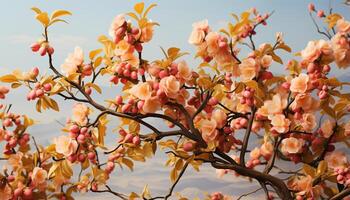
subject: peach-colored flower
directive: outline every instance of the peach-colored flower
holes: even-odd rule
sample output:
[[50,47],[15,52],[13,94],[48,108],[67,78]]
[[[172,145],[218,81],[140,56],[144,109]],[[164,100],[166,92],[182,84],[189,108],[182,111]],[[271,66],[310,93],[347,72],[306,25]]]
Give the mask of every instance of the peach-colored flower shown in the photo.
[[158,63],[154,62],[150,64],[147,68],[147,72],[152,76],[157,76],[159,73],[161,69],[161,68]]
[[267,100],[265,101],[263,106],[258,109],[257,113],[263,116],[267,117],[268,115],[279,114],[283,112],[287,105],[287,100],[285,97],[278,93],[273,96],[272,100]]
[[214,57],[216,55],[220,48],[219,45],[220,34],[216,32],[209,32],[205,38],[207,45],[207,50],[210,56]]
[[263,155],[265,157],[270,157],[272,154],[274,148],[271,142],[264,142],[261,147],[260,150],[261,155]]
[[252,159],[259,159],[260,155],[261,155],[260,150],[259,148],[255,147],[250,153],[251,160]]
[[12,191],[11,187],[7,184],[5,183],[3,187],[0,188],[0,200],[7,200],[12,199],[13,195],[12,196]]
[[346,67],[350,66],[350,45],[346,36],[340,33],[338,33],[331,39],[334,52],[334,56],[335,60],[336,63],[339,68],[348,68]]
[[282,140],[281,147],[281,151],[285,154],[293,154],[300,153],[305,142],[303,139],[298,139],[293,137],[289,137]]
[[[300,191],[296,194],[303,195],[312,191],[313,187],[312,182],[313,182],[313,178],[309,175],[305,176],[296,176],[289,180],[287,184],[290,189],[297,191]],[[314,196],[317,194],[313,193]]]
[[8,159],[8,164],[11,165],[14,171],[23,166],[22,157],[23,159],[23,154],[22,152],[18,152],[15,154],[11,154]]
[[69,54],[65,61],[61,66],[61,69],[63,73],[67,76],[71,75],[78,72],[77,71],[79,66],[83,65],[84,59],[84,57],[82,49],[79,47],[75,47],[75,48],[74,52]]
[[216,122],[217,126],[217,128],[222,128],[226,123],[227,116],[225,112],[221,109],[215,109],[212,113],[212,120],[213,118]]
[[115,40],[116,34],[119,28],[125,24],[126,23],[125,16],[124,14],[119,14],[121,15],[116,16],[113,20],[110,26],[109,30],[109,34],[113,39],[114,42]]
[[347,157],[345,153],[341,151],[332,151],[334,152],[327,153],[325,157],[325,161],[327,162],[329,168],[335,169],[336,168],[340,168],[347,167],[348,163]]
[[322,136],[326,138],[329,138],[333,133],[334,122],[333,122],[329,119],[328,119],[324,121],[321,126]]
[[202,43],[205,37],[206,32],[209,30],[208,20],[205,20],[197,22],[192,24],[193,29],[189,38],[188,42],[191,44],[198,45]]
[[319,40],[317,41],[312,41],[308,42],[307,47],[303,50],[301,52],[302,59],[308,62],[313,62],[319,58],[322,54],[322,60],[327,63],[327,64],[333,60],[333,51],[331,46],[330,43],[324,40]]
[[130,64],[135,67],[136,66],[140,65],[139,64],[139,60],[137,56],[136,56],[132,53],[129,53],[121,55],[121,57],[120,57],[122,62],[126,62]]
[[35,167],[33,170],[31,177],[32,181],[33,184],[37,186],[43,183],[45,183],[45,182],[47,178],[47,171],[43,169],[40,167]]
[[191,79],[192,74],[191,69],[190,69],[185,61],[180,61],[178,64],[178,68],[177,66],[178,71],[177,76],[182,79],[186,80],[186,81]]
[[140,41],[144,42],[148,42],[152,39],[153,35],[153,25],[152,23],[148,23],[146,26],[141,29],[141,32]]
[[319,101],[314,98],[308,93],[298,93],[295,98],[290,107],[294,110],[297,109],[301,108],[306,112],[311,112],[316,110],[319,106]]
[[284,133],[288,131],[289,129],[290,121],[287,117],[286,119],[284,114],[277,114],[275,115],[269,115],[269,119],[271,120],[271,123],[273,127],[273,130],[277,131],[279,133]]
[[243,81],[250,80],[257,76],[259,69],[256,60],[252,58],[247,58],[243,60],[241,64],[239,64],[239,66],[240,76]]
[[336,27],[339,32],[344,33],[350,33],[350,22],[345,20],[344,18],[340,19],[339,19],[336,24]]
[[138,98],[138,99],[145,100],[151,97],[152,93],[152,89],[149,83],[147,82],[142,82],[135,85],[129,90],[129,92],[130,94]]
[[261,65],[263,68],[267,68],[271,65],[272,61],[272,56],[268,55],[264,55],[261,59],[260,61]]
[[73,107],[72,118],[75,122],[81,125],[83,125],[87,123],[87,116],[89,115],[90,111],[90,110],[85,104],[81,103],[76,103]]
[[68,156],[72,155],[76,150],[78,146],[77,142],[68,136],[64,135],[62,135],[54,139],[54,142],[56,146],[56,152],[62,154],[67,157]]
[[202,119],[200,123],[200,127],[199,127],[201,131],[203,139],[207,142],[214,141],[218,133],[217,129],[216,131],[217,124],[215,120],[213,119],[210,120],[206,119]]
[[153,113],[160,109],[161,105],[159,100],[158,97],[151,97],[146,99],[142,108],[143,112],[148,113]]
[[302,119],[301,126],[305,131],[312,131],[316,126],[316,118],[314,114],[310,113],[305,113],[302,115]]
[[121,56],[125,54],[133,53],[134,49],[132,45],[130,45],[126,40],[122,40],[117,43],[115,48],[114,53],[117,56]]
[[162,79],[161,80],[159,85],[161,90],[164,91],[167,96],[171,98],[176,98],[180,89],[180,83],[176,78],[176,77],[171,75],[171,76],[166,77]]
[[300,74],[299,75],[299,76],[292,79],[291,82],[290,91],[295,92],[301,93],[305,93],[306,92],[308,88],[309,76],[306,74],[302,74],[304,73]]

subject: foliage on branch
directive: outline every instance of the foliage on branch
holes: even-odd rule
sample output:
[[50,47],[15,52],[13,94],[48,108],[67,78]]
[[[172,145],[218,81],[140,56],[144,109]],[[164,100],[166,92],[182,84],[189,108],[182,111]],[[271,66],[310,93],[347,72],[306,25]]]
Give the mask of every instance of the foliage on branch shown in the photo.
[[[345,70],[350,66],[350,23],[339,14],[316,9],[313,4],[309,4],[310,15],[318,31],[325,39],[310,41],[303,50],[295,54],[296,58],[286,62],[280,56],[282,51],[289,54],[293,50],[285,43],[281,33],[277,33],[274,43],[255,44],[254,40],[260,27],[266,25],[273,13],[261,14],[254,8],[237,15],[232,14],[233,19],[226,28],[218,31],[212,30],[207,20],[194,23],[188,42],[196,47],[196,56],[201,62],[197,68],[189,66],[183,58],[187,53],[175,47],[159,50],[165,55],[152,62],[143,58],[143,46],[153,39],[155,28],[160,25],[147,17],[156,4],[146,5],[138,2],[134,7],[134,11],[116,16],[113,20],[107,36],[102,34],[97,40],[103,47],[89,52],[88,58],[80,47],[76,47],[58,67],[53,64],[54,48],[49,41],[49,28],[71,13],[65,10],[54,11],[51,15],[36,8],[32,8],[36,18],[43,27],[42,37],[31,46],[32,51],[47,57],[50,74],[41,74],[39,68],[34,68],[29,72],[16,71],[0,77],[1,82],[11,84],[12,89],[23,87],[28,89],[27,100],[36,102],[36,111],[41,112],[48,109],[59,111],[59,98],[76,102],[60,136],[54,139],[52,145],[41,146],[27,131],[28,127],[34,125],[34,121],[25,115],[15,114],[10,111],[11,105],[1,105],[0,118],[3,126],[0,130],[0,139],[4,144],[2,161],[6,166],[0,174],[0,199],[72,199],[81,192],[109,193],[123,199],[168,199],[173,195],[178,184],[189,167],[199,172],[203,165],[209,165],[216,169],[220,177],[230,173],[256,181],[261,188],[243,195],[239,198],[261,191],[265,192],[267,200],[276,197],[283,199],[342,199],[350,194],[350,174],[347,153],[343,148],[349,146],[350,124],[348,116],[350,112],[349,82],[344,82],[328,75],[332,68],[338,67]],[[167,194],[153,195],[146,185],[144,190],[125,194],[114,191],[111,187],[110,177],[118,173],[119,167],[133,170],[138,162],[147,162],[159,150],[168,155],[166,166],[170,168],[170,179],[172,183]],[[99,80],[109,79],[111,87],[120,88],[121,92],[115,95],[115,99],[107,99],[103,102],[98,102],[90,95],[103,95]],[[119,137],[111,150],[105,146],[105,137],[113,131],[106,127],[114,117],[120,120],[117,129]],[[205,198],[213,200],[232,199],[216,191]],[[288,69],[287,74],[275,75],[270,68],[274,65]],[[4,99],[9,90],[7,86],[0,86],[0,98]],[[168,127],[166,131],[160,129],[159,124],[162,119]],[[316,20],[323,20],[326,27],[324,32]],[[239,52],[244,48],[249,48],[248,56]],[[282,169],[281,165],[286,163],[290,168]],[[146,120],[150,118],[156,119],[151,123]],[[81,172],[75,174],[77,167]]]

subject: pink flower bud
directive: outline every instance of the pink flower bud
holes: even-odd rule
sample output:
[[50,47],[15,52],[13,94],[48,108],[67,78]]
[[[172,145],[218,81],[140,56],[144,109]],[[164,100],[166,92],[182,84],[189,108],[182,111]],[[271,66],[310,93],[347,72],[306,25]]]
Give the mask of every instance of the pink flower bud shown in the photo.
[[124,137],[128,134],[127,133],[124,129],[120,129],[119,132],[119,134],[123,137]]
[[323,72],[327,73],[330,72],[331,69],[329,65],[324,65],[323,68]]
[[208,105],[214,106],[218,104],[218,100],[214,97],[212,97],[210,98],[208,103],[210,104]]
[[6,118],[3,122],[3,125],[6,127],[8,127],[12,126],[12,120],[7,118],[7,120]]
[[40,48],[40,44],[36,42],[37,43],[33,43],[30,47],[31,48],[33,52],[37,52]]
[[323,10],[319,10],[317,13],[317,16],[321,18],[324,17],[325,17],[324,11]]
[[123,71],[123,75],[126,77],[130,77],[130,74],[131,76],[130,70],[126,69]]
[[120,79],[116,76],[111,76],[110,81],[111,82],[115,84],[118,84],[119,80]]
[[78,159],[79,162],[84,162],[86,158],[87,157],[83,154],[79,154]]
[[29,200],[33,199],[33,193],[32,189],[28,188],[25,188],[23,191],[23,195],[24,199]]
[[145,74],[145,70],[143,68],[139,68],[141,69],[138,69],[138,72],[141,76]]
[[36,77],[39,73],[39,71],[38,67],[34,67],[31,72],[33,75],[34,76]]
[[311,2],[308,6],[309,13],[310,12],[311,12],[315,11],[315,5],[312,3]]
[[43,45],[42,45],[39,50],[39,54],[42,56],[45,56],[47,52],[47,50],[45,46]]
[[124,141],[124,142],[128,143],[132,142],[134,136],[130,133],[129,133],[125,136]]
[[47,48],[47,52],[50,56],[51,55],[54,53],[54,48],[50,46]]
[[85,138],[86,140],[85,135],[81,134],[77,137],[77,141],[82,144],[83,143],[85,143]]
[[137,73],[136,71],[132,71],[131,74],[131,78],[136,80],[138,78]]
[[122,112],[124,112],[124,113],[129,111],[131,107],[131,105],[129,104],[124,104],[122,107]]
[[167,71],[165,70],[163,70],[159,72],[159,76],[160,78],[164,78],[169,75]]
[[21,196],[23,192],[22,188],[16,188],[14,191],[14,197],[17,198]]
[[92,91],[93,90],[89,87],[85,88],[85,93],[89,95],[91,95]]
[[10,175],[7,177],[7,181],[10,182],[14,181],[15,180],[15,176],[14,175]]
[[50,91],[52,87],[50,83],[45,83],[47,84],[43,84],[45,85],[43,86],[45,91]]
[[116,104],[121,105],[123,102],[122,96],[118,95],[117,95],[115,99],[116,103]]
[[140,110],[142,110],[144,103],[144,101],[138,101],[137,104],[137,108]]
[[193,150],[194,148],[194,144],[191,142],[187,142],[185,143],[184,143],[183,147],[184,151],[189,152]]
[[78,158],[79,157],[75,154],[73,154],[67,157],[67,158],[69,162],[74,163]]
[[328,95],[326,91],[322,90],[321,90],[318,95],[320,99],[324,99],[327,98]]
[[36,93],[35,91],[36,96],[40,98],[41,97],[44,95],[44,91],[42,89],[38,89],[37,91],[36,89]]
[[79,133],[80,130],[78,126],[74,124],[74,126],[73,124],[70,128],[70,132],[75,133]]
[[96,158],[96,154],[93,152],[89,152],[88,155],[88,159],[90,160],[94,160]]
[[88,128],[86,127],[82,127],[80,130],[80,134],[86,134],[88,132]]
[[139,29],[135,27],[134,26],[131,30],[131,33],[135,35],[137,35],[139,33]]
[[132,142],[133,144],[138,146],[138,144],[139,146],[141,141],[139,136],[135,136],[134,138],[133,136]]
[[143,48],[142,44],[140,43],[136,43],[135,46],[135,50],[138,52],[142,52]]

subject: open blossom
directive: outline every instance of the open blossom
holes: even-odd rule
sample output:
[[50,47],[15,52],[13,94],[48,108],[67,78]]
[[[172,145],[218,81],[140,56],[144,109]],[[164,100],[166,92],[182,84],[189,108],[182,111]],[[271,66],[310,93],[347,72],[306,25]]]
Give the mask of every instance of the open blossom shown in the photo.
[[180,89],[180,83],[176,78],[175,76],[169,76],[162,79],[161,78],[160,85],[159,85],[161,90],[164,91],[167,96],[171,98],[176,98]]
[[221,109],[217,109],[213,111],[212,115],[212,119],[214,119],[215,120],[217,124],[217,128],[221,128],[226,124],[227,116],[225,112]]
[[305,176],[296,176],[289,180],[287,184],[289,188],[295,190],[295,191],[299,191],[299,194],[302,195],[306,193],[309,193],[313,188],[312,184],[313,180],[313,178],[309,175]]
[[299,139],[292,137],[288,138],[286,138],[282,140],[281,147],[282,152],[285,154],[293,154],[300,153],[305,142],[303,139]]
[[209,142],[215,140],[216,136],[217,136],[218,132],[216,129],[217,125],[216,121],[213,119],[207,120],[209,119],[202,119],[200,123],[200,128],[202,135],[203,139],[207,142]]
[[337,20],[336,27],[337,31],[343,33],[350,33],[350,22],[345,20],[344,18]]
[[75,122],[81,125],[82,125],[86,124],[87,120],[87,116],[89,115],[90,111],[88,107],[84,104],[80,103],[76,103],[73,108],[72,117]]
[[138,99],[145,100],[151,97],[152,93],[152,89],[149,83],[147,82],[142,82],[135,85],[129,90],[129,92],[130,94],[138,98]]
[[207,45],[207,50],[210,56],[214,57],[218,52],[220,49],[221,48],[220,43],[227,44],[227,41],[217,32],[209,32],[205,38]]
[[301,55],[302,59],[309,62],[313,62],[317,60],[322,54],[322,59],[324,62],[325,60],[327,64],[332,61],[333,57],[333,51],[331,46],[330,43],[324,40],[320,40],[316,41],[309,41],[305,49],[301,51]]
[[135,48],[131,45],[125,40],[120,40],[122,41],[119,41],[116,45],[114,52],[116,56],[124,56],[122,55],[133,53],[134,49]]
[[339,68],[346,68],[350,66],[350,45],[346,36],[346,35],[339,33],[337,33],[331,40],[334,52],[334,55],[335,61]]
[[41,184],[45,183],[45,182],[47,178],[47,171],[45,170],[40,167],[35,167],[33,170],[31,178],[32,179],[32,183],[37,186]]
[[205,37],[206,32],[210,31],[209,30],[208,20],[205,20],[197,22],[192,24],[193,29],[189,38],[188,41],[191,44],[198,45],[203,42],[203,41]]
[[158,98],[159,97],[152,97],[145,99],[145,100],[144,104],[142,108],[143,112],[148,113],[153,113],[160,109],[160,102]]
[[148,23],[146,26],[141,29],[141,33],[140,40],[142,42],[148,42],[152,39],[153,35],[153,25],[152,23]]
[[268,55],[264,55],[261,59],[260,62],[262,67],[266,69],[267,68],[271,65],[272,61],[272,56]]
[[261,147],[260,150],[261,155],[265,157],[265,158],[269,158],[272,154],[274,148],[271,142],[264,142]]
[[289,130],[290,120],[286,118],[284,114],[277,114],[275,115],[270,115],[269,118],[271,121],[272,127],[273,125],[273,130],[277,131],[279,133],[284,133],[288,131]]
[[301,108],[306,112],[311,112],[316,110],[319,106],[319,101],[312,97],[311,94],[307,93],[300,93],[296,95],[294,100],[290,106],[293,110]]
[[257,76],[259,69],[256,60],[252,58],[247,58],[242,61],[242,62],[239,66],[240,76],[243,81],[250,80]]
[[118,37],[119,32],[122,32],[120,31],[122,26],[126,23],[125,16],[124,14],[119,14],[121,15],[116,16],[113,20],[109,29],[109,35],[113,38],[113,42],[114,40],[115,42]]
[[62,154],[67,157],[68,156],[72,155],[76,150],[78,146],[77,142],[68,136],[64,135],[62,135],[54,139],[54,142],[56,146],[56,150],[57,152]]
[[75,48],[74,52],[69,54],[65,61],[61,66],[61,68],[62,72],[66,75],[65,76],[73,75],[71,74],[77,73],[78,69],[79,66],[83,65],[84,59],[84,57],[82,49],[79,47],[75,47]]
[[305,113],[302,115],[302,119],[301,126],[305,131],[312,131],[316,126],[316,118],[314,114],[310,113]]
[[186,80],[186,81],[191,79],[192,74],[191,70],[185,61],[180,61],[178,64],[177,69],[178,71],[177,76],[182,79]]
[[328,119],[324,121],[321,126],[322,136],[326,138],[329,138],[333,133],[334,122],[333,122],[329,119]]
[[259,159],[260,155],[261,155],[260,150],[259,148],[255,147],[250,153],[250,158],[253,159]]
[[304,73],[300,74],[299,75],[299,76],[292,79],[291,82],[290,91],[300,93],[304,93],[306,92],[308,88],[309,76],[306,74],[302,74]]
[[272,98],[272,100],[268,100],[264,102],[264,104],[260,109],[259,107],[258,114],[259,114],[266,117],[269,115],[278,114],[282,113],[285,108],[286,108],[287,104],[287,98],[278,93],[279,94],[275,94]]
[[347,167],[348,163],[348,161],[345,153],[341,151],[332,151],[334,152],[327,153],[324,159],[327,163],[329,168],[335,169],[336,168],[342,168]]

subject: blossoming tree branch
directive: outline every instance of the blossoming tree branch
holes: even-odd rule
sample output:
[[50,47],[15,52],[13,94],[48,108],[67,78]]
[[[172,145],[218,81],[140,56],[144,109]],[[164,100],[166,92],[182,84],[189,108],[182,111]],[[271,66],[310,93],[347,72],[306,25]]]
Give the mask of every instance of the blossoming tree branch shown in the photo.
[[[266,199],[343,199],[350,195],[350,168],[345,149],[349,147],[350,123],[348,119],[350,104],[349,82],[342,82],[335,77],[329,77],[329,72],[336,67],[346,70],[350,65],[350,23],[339,14],[316,9],[313,3],[309,5],[310,16],[322,39],[308,42],[305,48],[284,64],[279,56],[281,52],[291,52],[291,48],[285,43],[280,33],[276,34],[276,40],[272,43],[255,44],[254,39],[261,28],[266,25],[272,13],[260,14],[255,8],[234,16],[227,28],[215,31],[210,28],[207,20],[194,23],[188,42],[196,46],[196,56],[201,62],[198,68],[189,66],[181,57],[186,53],[175,47],[160,50],[161,59],[150,61],[143,57],[143,48],[153,37],[157,23],[149,20],[148,15],[155,4],[145,7],[144,3],[137,3],[132,12],[116,16],[109,29],[109,36],[102,35],[98,39],[103,48],[90,51],[87,58],[79,46],[62,62],[54,60],[54,47],[50,44],[49,29],[57,23],[67,22],[61,18],[72,13],[65,10],[54,11],[51,15],[33,7],[36,19],[43,25],[42,38],[31,46],[32,51],[48,59],[48,66],[37,67],[28,72],[15,71],[0,78],[1,82],[10,83],[12,89],[23,87],[28,89],[26,100],[36,102],[36,111],[41,112],[47,109],[60,110],[56,100],[62,99],[74,102],[72,114],[67,120],[60,137],[55,138],[50,146],[41,146],[26,130],[35,122],[25,115],[12,113],[9,105],[1,105],[1,119],[0,140],[3,144],[2,166],[6,166],[0,174],[0,199],[52,199],[69,200],[83,192],[108,193],[122,199],[141,199],[150,200],[175,198],[176,188],[189,167],[199,171],[203,165],[217,169],[218,176],[240,177],[256,182],[257,190],[242,195],[238,199],[259,192],[266,195]],[[143,191],[136,191],[128,194],[114,190],[112,185],[118,185],[118,179],[109,180],[120,173],[120,167],[127,167],[132,171],[136,163],[149,161],[157,150],[168,155],[166,164],[170,169],[170,183],[168,194],[153,194],[146,185]],[[118,88],[114,98],[99,102],[90,95],[103,94],[98,82],[107,78],[113,87]],[[105,135],[114,133],[106,127],[111,118],[120,119],[117,127],[118,139],[109,147],[105,147]],[[216,192],[207,195],[207,199],[215,200],[232,199],[226,194]],[[278,75],[271,72],[271,65],[287,68],[286,74]],[[10,87],[0,86],[0,98],[4,99]],[[169,128],[165,131],[160,129],[159,121],[164,121]],[[246,56],[239,52],[244,49],[250,51]],[[51,73],[39,74],[44,68]],[[178,195],[179,199],[186,200],[185,196]]]

